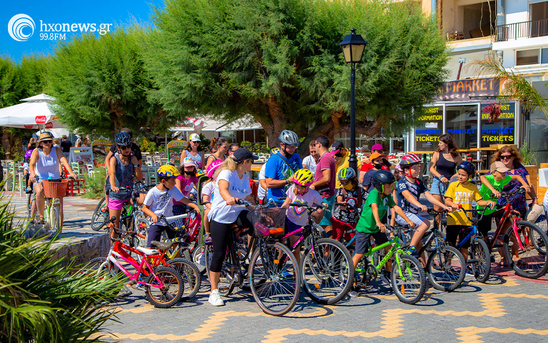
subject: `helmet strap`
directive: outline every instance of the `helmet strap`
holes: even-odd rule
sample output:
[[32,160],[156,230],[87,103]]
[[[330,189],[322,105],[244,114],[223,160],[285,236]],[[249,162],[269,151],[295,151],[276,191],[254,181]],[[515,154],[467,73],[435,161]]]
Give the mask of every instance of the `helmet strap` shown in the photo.
[[288,159],[292,157],[293,154],[288,153],[286,149],[286,144],[284,143],[283,149],[280,151],[282,151],[284,156]]

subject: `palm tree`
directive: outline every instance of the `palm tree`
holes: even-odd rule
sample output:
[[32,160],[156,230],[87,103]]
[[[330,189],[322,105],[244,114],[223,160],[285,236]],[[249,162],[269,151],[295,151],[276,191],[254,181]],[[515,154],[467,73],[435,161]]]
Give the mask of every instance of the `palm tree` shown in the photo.
[[506,80],[505,86],[499,96],[499,100],[513,98],[518,99],[522,106],[524,115],[528,118],[529,114],[536,110],[538,107],[543,113],[548,121],[548,102],[526,79],[521,76],[516,74],[511,70],[507,70],[498,60],[491,56],[483,60],[477,61],[476,64],[478,66],[480,73],[494,75],[495,79]]
[[114,298],[122,286],[121,281],[115,278],[102,280],[75,267],[70,261],[52,259],[55,252],[51,242],[38,237],[26,238],[24,234],[25,229],[17,227],[13,220],[14,213],[8,202],[0,196],[0,342],[99,342],[103,337],[103,324],[114,318],[115,310],[101,305],[109,299]]

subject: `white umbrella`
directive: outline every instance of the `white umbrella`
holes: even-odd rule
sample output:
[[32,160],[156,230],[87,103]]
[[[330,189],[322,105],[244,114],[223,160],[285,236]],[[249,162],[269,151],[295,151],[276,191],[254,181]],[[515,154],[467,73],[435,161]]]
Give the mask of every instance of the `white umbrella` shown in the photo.
[[41,94],[21,100],[23,103],[0,109],[0,126],[33,129],[41,129],[64,128],[64,126],[56,120],[54,113],[51,108],[53,106],[52,102],[53,98],[45,94]]

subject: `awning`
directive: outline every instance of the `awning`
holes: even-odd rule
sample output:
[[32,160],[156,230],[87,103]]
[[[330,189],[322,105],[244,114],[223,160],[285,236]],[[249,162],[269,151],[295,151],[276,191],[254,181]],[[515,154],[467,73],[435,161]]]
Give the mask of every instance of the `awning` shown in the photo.
[[45,94],[41,94],[24,99],[22,99],[23,103],[0,109],[0,126],[33,129],[40,129],[65,128],[62,124],[57,121],[52,108],[53,104],[52,103],[53,98]]
[[239,131],[259,129],[264,129],[252,116],[248,114],[248,115],[228,123],[222,125],[215,130],[219,132],[228,131]]

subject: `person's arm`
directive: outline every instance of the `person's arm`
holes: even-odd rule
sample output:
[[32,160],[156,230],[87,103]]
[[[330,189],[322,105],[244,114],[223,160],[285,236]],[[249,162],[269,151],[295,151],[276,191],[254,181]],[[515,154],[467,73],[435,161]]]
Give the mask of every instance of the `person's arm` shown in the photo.
[[113,155],[112,148],[108,153],[105,158],[105,167],[107,168],[107,172],[110,176],[110,161],[114,154]]
[[291,183],[291,178],[289,178],[285,180],[278,180],[271,178],[267,178],[269,177],[265,178],[266,182],[267,188],[280,188]]
[[[432,162],[431,166],[430,166],[429,170],[431,174],[432,175],[439,178],[441,175],[442,174],[438,173],[435,167],[439,157],[439,152],[434,152],[431,162]],[[437,175],[438,174],[440,175]]]
[[186,152],[188,151],[186,149],[182,151],[180,157],[180,164],[182,167],[183,163],[184,158],[186,158],[187,154]]
[[262,178],[264,179],[260,179],[259,182],[260,186],[266,191],[268,190],[268,188],[267,184],[266,179]]
[[210,195],[204,194],[202,194],[202,204],[206,209],[210,209],[211,208]]
[[377,226],[381,232],[386,233],[386,227],[381,221],[378,211],[378,206],[377,204],[373,202],[371,205],[372,211],[373,216],[375,220]]
[[511,180],[515,180],[521,183],[522,184],[522,188],[524,188],[528,193],[531,192],[531,188],[530,188],[528,183],[519,175],[511,175]]
[[405,190],[401,192],[402,196],[409,202],[418,208],[422,211],[427,211],[428,207],[422,204],[416,199],[413,196],[408,190]]
[[488,206],[492,208],[495,208],[496,206],[496,202],[487,200],[480,200],[476,202],[478,205],[483,207]]
[[175,181],[175,187],[182,193],[183,188],[182,187],[182,183],[180,179],[176,178]]
[[526,180],[529,186],[530,186],[530,190],[529,195],[531,196],[532,200],[532,204],[534,205],[538,203],[538,197],[535,189],[531,181],[530,175],[528,173],[526,176]]
[[110,161],[110,168],[108,168],[109,177],[109,181],[111,186],[111,190],[116,193],[120,192],[119,191],[119,188],[115,186],[115,177],[116,165],[117,161],[116,158],[111,158]]
[[363,184],[363,180],[366,173],[366,172],[360,169],[359,174],[359,184]]
[[431,203],[440,207],[448,211],[451,211],[452,207],[447,205],[433,197],[431,193],[428,191],[426,191],[425,194],[426,199]]
[[59,146],[56,150],[57,157],[60,163],[61,164],[65,167],[71,177],[76,180],[77,179],[77,175],[74,173],[62,151],[62,150]]
[[323,170],[322,171],[322,178],[315,182],[310,186],[311,189],[315,189],[319,187],[324,186],[329,184],[331,180],[331,173],[330,169],[325,169]]
[[188,197],[184,197],[181,201],[183,204],[188,206],[194,209],[195,211],[200,212],[200,207],[199,209],[198,205],[191,201]]
[[214,157],[213,156],[209,156],[207,160],[206,161],[206,165],[204,169],[208,169],[206,168],[214,161]]
[[410,227],[414,227],[417,225],[409,219],[405,214],[401,208],[402,207],[400,207],[396,205],[392,208],[394,208],[395,212],[399,215],[407,222]]
[[205,172],[205,153],[202,149],[201,160],[201,167]]
[[135,174],[136,176],[139,181],[143,180],[143,174],[141,168],[142,165],[139,162],[135,156],[132,156],[131,164],[132,163],[133,163],[135,170]]
[[500,198],[501,194],[500,192],[495,189],[484,175],[481,175],[480,178],[481,183],[487,187],[493,193],[494,197],[499,198]]
[[219,179],[221,180],[218,180],[219,190],[220,196],[225,200],[227,205],[235,205],[237,200],[236,198],[231,196],[229,192],[229,189],[230,185],[228,181],[223,179]]
[[29,179],[32,183],[36,182],[35,178],[36,174],[36,164],[39,157],[39,154],[38,149],[34,149],[34,150],[31,155],[31,157],[29,163]]
[[284,202],[280,208],[288,209],[286,208],[288,208],[291,201],[290,197],[286,197],[286,198]]
[[150,217],[152,222],[155,223],[159,222],[158,221],[158,218],[156,214],[151,210],[150,209],[148,205],[143,205],[142,209],[144,213]]

